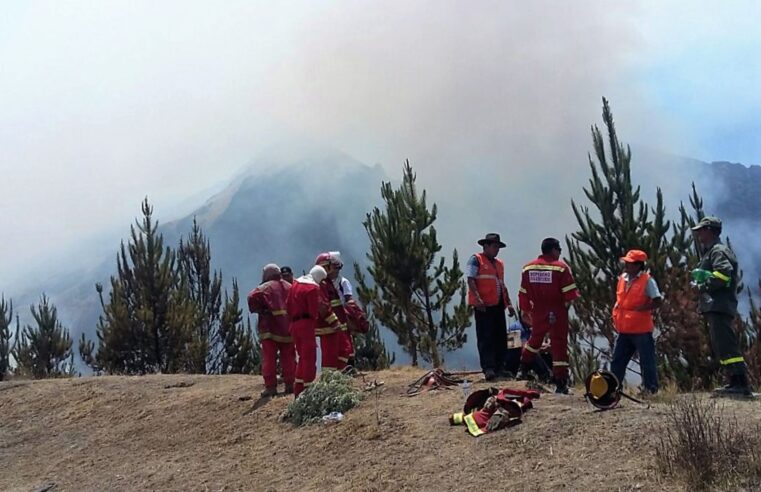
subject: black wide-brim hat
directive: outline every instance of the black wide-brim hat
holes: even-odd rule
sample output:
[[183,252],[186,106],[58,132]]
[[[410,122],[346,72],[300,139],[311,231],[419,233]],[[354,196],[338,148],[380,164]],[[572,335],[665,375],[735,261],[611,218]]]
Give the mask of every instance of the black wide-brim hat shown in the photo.
[[484,238],[477,241],[478,244],[482,246],[488,243],[497,243],[499,246],[499,248],[505,248],[506,244],[501,241],[499,234],[495,233],[488,233]]

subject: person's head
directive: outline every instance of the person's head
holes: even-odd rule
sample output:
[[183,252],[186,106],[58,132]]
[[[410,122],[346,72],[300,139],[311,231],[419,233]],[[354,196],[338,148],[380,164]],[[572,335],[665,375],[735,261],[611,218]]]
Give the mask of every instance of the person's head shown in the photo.
[[558,260],[562,251],[559,240],[555,238],[550,237],[544,239],[541,244],[541,251],[543,256],[547,256],[554,260]]
[[319,284],[321,282],[327,277],[327,273],[323,267],[318,265],[316,265],[310,270],[309,275],[315,282]]
[[290,283],[293,283],[293,275],[292,268],[289,266],[284,266],[280,268],[280,271],[282,279]]
[[334,280],[339,276],[341,268],[344,266],[340,257],[340,252],[336,251],[328,252],[322,253],[315,259],[315,264],[323,267],[327,273],[329,279]]
[[716,242],[720,236],[722,231],[722,222],[718,217],[712,216],[707,216],[702,218],[696,226],[692,228],[695,237],[701,246],[709,246]]
[[501,241],[499,234],[495,233],[489,233],[482,239],[478,240],[478,244],[482,246],[483,252],[487,257],[491,258],[495,258],[498,254],[500,249],[506,247],[506,244]]
[[273,280],[279,280],[281,277],[281,271],[279,267],[275,263],[271,263],[263,266],[262,277],[262,282],[267,282]]
[[626,255],[620,258],[624,263],[624,271],[630,276],[635,276],[645,268],[645,263],[648,258],[646,253],[641,250],[632,249],[628,251]]

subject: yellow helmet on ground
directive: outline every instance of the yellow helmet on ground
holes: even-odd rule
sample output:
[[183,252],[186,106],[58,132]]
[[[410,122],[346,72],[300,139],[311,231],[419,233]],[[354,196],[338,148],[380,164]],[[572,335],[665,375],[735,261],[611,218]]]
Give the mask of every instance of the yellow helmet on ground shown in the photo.
[[597,370],[588,375],[585,380],[585,386],[586,390],[585,397],[592,405],[601,410],[606,410],[614,408],[620,401],[622,389],[620,382],[614,374],[605,370]]

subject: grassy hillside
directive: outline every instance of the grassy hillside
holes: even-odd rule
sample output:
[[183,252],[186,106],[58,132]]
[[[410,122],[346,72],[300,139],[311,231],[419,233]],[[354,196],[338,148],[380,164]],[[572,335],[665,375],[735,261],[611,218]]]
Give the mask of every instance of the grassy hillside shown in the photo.
[[[287,396],[257,403],[262,384],[260,376],[199,376],[163,375],[140,377],[103,377],[62,380],[0,382],[0,490],[38,490],[54,484],[57,490],[352,490],[537,490],[678,490],[684,487],[660,476],[655,468],[654,447],[667,413],[666,403],[656,403],[649,409],[627,402],[611,412],[595,412],[578,396],[543,395],[519,426],[473,439],[462,427],[449,427],[448,416],[461,408],[462,394],[459,389],[426,393],[412,398],[400,397],[407,385],[422,374],[421,369],[403,368],[367,374],[366,379],[386,382],[377,398],[371,394],[340,423],[295,428],[278,420],[290,400]],[[761,419],[758,403],[728,401],[727,405],[744,424]],[[475,387],[486,387],[485,382],[477,381]]]

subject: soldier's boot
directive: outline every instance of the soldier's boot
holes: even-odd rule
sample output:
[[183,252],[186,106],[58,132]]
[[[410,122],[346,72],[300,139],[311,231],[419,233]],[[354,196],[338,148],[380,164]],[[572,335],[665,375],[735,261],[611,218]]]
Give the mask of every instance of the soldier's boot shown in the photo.
[[284,394],[287,395],[293,394],[294,390],[293,384],[286,384],[284,390]]

